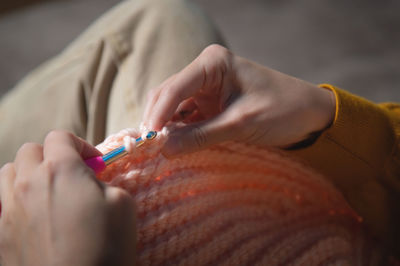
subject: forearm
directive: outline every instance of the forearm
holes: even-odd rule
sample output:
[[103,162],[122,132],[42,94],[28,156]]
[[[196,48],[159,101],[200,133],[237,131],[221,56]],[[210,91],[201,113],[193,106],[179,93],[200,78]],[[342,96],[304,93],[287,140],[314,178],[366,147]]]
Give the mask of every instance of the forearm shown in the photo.
[[396,115],[391,109],[375,104],[329,85],[324,85],[335,92],[337,99],[337,110],[334,122],[330,128],[324,131],[315,143],[306,148],[295,150],[291,152],[307,161],[315,168],[321,172],[333,182],[343,193],[351,205],[364,219],[366,225],[374,235],[384,242],[394,247],[394,241],[396,233],[397,210],[393,208],[400,192],[400,186],[395,178],[396,174],[393,169],[400,166],[393,167],[398,149],[398,143],[399,123],[395,124]]

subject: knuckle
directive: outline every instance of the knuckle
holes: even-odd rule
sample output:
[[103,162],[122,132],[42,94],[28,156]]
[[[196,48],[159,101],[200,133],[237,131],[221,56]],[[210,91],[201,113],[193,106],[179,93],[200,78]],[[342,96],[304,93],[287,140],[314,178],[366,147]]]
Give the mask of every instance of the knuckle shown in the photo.
[[50,160],[46,160],[40,165],[40,169],[39,169],[41,177],[46,179],[50,182],[48,183],[53,183],[53,181],[55,177],[56,170],[58,162],[54,162]]
[[216,44],[212,44],[204,49],[202,53],[199,58],[199,61],[202,68],[204,78],[203,83],[203,88],[221,88],[223,83],[223,79],[226,73],[230,72],[231,67],[232,63],[232,54],[229,50],[222,46]]
[[82,159],[80,157],[72,156],[66,156],[61,158],[57,157],[50,157],[45,159],[40,166],[39,170],[41,176],[45,176],[48,179],[52,179],[58,176],[63,176],[67,174],[76,174],[83,170],[87,170],[90,174],[92,171],[87,167],[83,167]]
[[194,127],[192,132],[194,143],[195,144],[197,148],[201,148],[205,146],[207,142],[207,135],[203,128],[198,127]]
[[17,154],[24,153],[27,151],[31,150],[38,149],[42,146],[41,145],[36,143],[30,142],[26,143],[24,143],[19,149],[17,153]]
[[29,143],[25,143],[21,146],[20,150],[32,149],[32,148],[36,147],[36,144],[35,143],[27,142]]
[[21,180],[19,179],[15,181],[14,186],[14,192],[17,198],[21,199],[22,198],[26,197],[26,196],[31,190],[32,186],[28,179],[23,179]]
[[221,70],[224,72],[226,72],[231,62],[231,59],[233,55],[228,49],[220,45],[216,44],[212,44],[205,48],[201,54],[202,61],[204,65],[207,65],[212,68],[213,67]]
[[62,134],[64,134],[64,131],[58,130],[53,130],[49,132],[46,137],[45,140],[54,139],[52,138],[57,138]]
[[43,180],[44,180],[41,184],[44,188],[48,189],[52,187],[58,180],[64,180],[72,177],[73,176],[78,176],[84,178],[88,175],[92,175],[94,173],[90,169],[86,167],[82,167],[81,162],[79,161],[75,161],[71,160],[67,162],[51,158],[46,160],[40,165],[39,172],[38,176]]
[[56,140],[68,138],[72,138],[73,137],[72,133],[67,131],[61,130],[51,130],[47,135],[45,139],[45,142],[52,141],[52,140]]
[[207,56],[220,58],[221,57],[225,57],[229,55],[229,50],[226,48],[218,44],[211,44],[204,49],[202,53],[203,54]]
[[9,162],[10,163],[7,163],[1,167],[0,171],[0,175],[4,173],[8,173],[9,171],[14,170],[14,164]]
[[123,189],[115,187],[110,187],[108,188],[109,192],[109,198],[113,205],[124,205],[132,201],[132,199],[128,192]]
[[115,193],[115,197],[118,203],[119,202],[123,202],[128,198],[130,197],[128,193],[125,190],[118,188]]

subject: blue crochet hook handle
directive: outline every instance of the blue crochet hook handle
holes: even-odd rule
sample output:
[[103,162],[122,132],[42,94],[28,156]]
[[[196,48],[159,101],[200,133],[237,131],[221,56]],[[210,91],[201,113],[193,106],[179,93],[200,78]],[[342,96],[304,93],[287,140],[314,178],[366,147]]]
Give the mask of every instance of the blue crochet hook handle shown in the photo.
[[[105,169],[107,165],[108,165],[125,156],[129,152],[125,149],[127,148],[123,145],[109,152],[102,156],[93,157],[85,160],[86,165],[93,169],[96,174],[99,173]],[[157,132],[155,131],[149,131],[145,137],[145,139],[141,138],[143,137],[136,138],[135,142],[137,147],[143,144],[146,140],[150,140],[155,138],[157,136]]]

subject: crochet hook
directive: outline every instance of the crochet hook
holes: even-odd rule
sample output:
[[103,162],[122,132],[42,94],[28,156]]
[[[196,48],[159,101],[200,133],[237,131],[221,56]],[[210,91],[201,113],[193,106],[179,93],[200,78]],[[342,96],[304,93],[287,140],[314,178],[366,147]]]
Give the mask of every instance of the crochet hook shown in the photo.
[[[96,174],[101,172],[102,171],[106,168],[106,166],[119,159],[120,158],[124,157],[128,152],[125,147],[123,145],[109,152],[102,156],[93,157],[85,160],[86,165],[93,169]],[[157,136],[157,132],[155,131],[149,131],[146,135],[144,139],[141,137],[135,139],[136,148],[137,147],[141,146],[146,140],[150,140],[155,138]],[[2,208],[1,201],[0,204],[0,215],[1,217]]]
[[[129,153],[126,149],[127,148],[123,145],[109,152],[102,156],[93,157],[86,160],[85,161],[86,165],[93,169],[96,174],[99,173],[105,169],[107,165],[108,165],[123,157]],[[136,148],[137,147],[141,146],[146,140],[150,140],[155,138],[157,136],[157,132],[155,131],[149,131],[146,135],[144,139],[141,137],[135,139]]]

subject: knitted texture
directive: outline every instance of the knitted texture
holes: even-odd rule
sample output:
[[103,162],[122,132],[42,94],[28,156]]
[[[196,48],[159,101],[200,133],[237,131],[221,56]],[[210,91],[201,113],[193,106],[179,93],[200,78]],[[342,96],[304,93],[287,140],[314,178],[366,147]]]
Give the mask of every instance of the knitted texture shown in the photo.
[[[276,150],[266,150],[243,144],[231,142],[220,144],[204,150],[169,160],[159,152],[167,137],[165,130],[154,139],[137,148],[133,147],[131,153],[107,167],[105,171],[98,175],[99,179],[111,185],[121,187],[130,192],[137,204],[137,265],[373,265],[379,263],[380,257],[366,237],[362,228],[362,220],[349,206],[339,192],[324,178],[301,163]],[[128,128],[108,138],[97,148],[104,153],[124,144],[129,146],[129,139],[139,137],[141,132]]]

